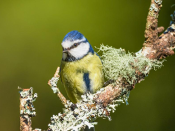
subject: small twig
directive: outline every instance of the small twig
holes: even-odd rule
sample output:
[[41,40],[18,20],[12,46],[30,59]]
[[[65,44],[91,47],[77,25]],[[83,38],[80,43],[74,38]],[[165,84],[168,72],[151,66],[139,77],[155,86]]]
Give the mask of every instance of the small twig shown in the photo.
[[18,86],[18,89],[20,89],[20,93],[19,91],[20,95],[20,131],[32,131],[32,126],[31,126],[32,124],[31,117],[34,117],[36,114],[35,110],[34,112],[35,109],[33,105],[33,103],[36,99],[37,95],[36,92],[33,97],[33,88],[27,89],[23,89],[19,88]]
[[[22,97],[20,94],[20,131],[32,131],[31,123],[32,125],[31,117],[28,115],[22,114],[21,111],[25,110],[25,106],[23,105],[25,105],[27,100],[26,101],[27,97]],[[23,89],[22,92],[26,92],[25,91],[27,92],[31,89]]]
[[175,43],[175,21],[173,15],[174,17],[175,12],[171,15],[172,19],[170,26],[171,27],[168,27],[166,31],[159,36],[159,33],[163,31],[165,29],[162,27],[157,27],[158,23],[158,16],[160,9],[162,6],[162,0],[151,0],[151,5],[149,9],[149,13],[148,14],[146,27],[145,32],[145,40],[143,49],[142,54],[148,58],[151,59],[158,59],[158,60],[174,54],[174,51],[173,51]]
[[162,32],[165,29],[162,27],[158,28],[158,18],[160,9],[162,6],[162,0],[151,0],[151,2],[147,18],[147,20],[145,32],[145,41],[144,45],[152,45],[158,38],[158,33]]
[[58,67],[54,75],[54,77],[51,77],[53,78],[49,80],[48,83],[48,84],[52,89],[54,93],[57,93],[57,95],[60,99],[64,106],[67,102],[67,100],[66,99],[60,91],[58,87],[57,88],[57,83],[60,77],[59,75],[60,69],[60,67]]

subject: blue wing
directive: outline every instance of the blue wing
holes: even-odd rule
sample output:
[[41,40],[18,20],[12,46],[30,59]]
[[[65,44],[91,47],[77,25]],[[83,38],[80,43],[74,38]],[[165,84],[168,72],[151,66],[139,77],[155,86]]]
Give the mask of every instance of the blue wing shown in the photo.
[[89,73],[84,73],[83,78],[84,81],[88,92],[89,90],[90,92],[90,87],[91,89],[90,84]]

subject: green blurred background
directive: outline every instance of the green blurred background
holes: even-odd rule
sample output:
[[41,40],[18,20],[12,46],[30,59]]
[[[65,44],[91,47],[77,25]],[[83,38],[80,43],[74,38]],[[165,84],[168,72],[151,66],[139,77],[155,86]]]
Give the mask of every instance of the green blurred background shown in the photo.
[[[0,101],[1,105],[0,112],[0,131],[19,131],[19,94],[17,88],[18,86],[25,88],[33,87],[38,96],[37,100],[34,104],[36,109],[37,114],[36,118],[32,118],[33,128],[47,129],[52,115],[62,111],[63,106],[60,101],[47,84],[48,80],[52,77],[56,69],[60,64],[62,52],[61,43],[64,36],[70,31],[77,30],[84,34],[93,47],[99,47],[101,43],[118,48],[122,47],[131,52],[136,52],[141,48],[144,40],[144,32],[149,5],[151,0],[84,0],[17,0],[0,0],[0,55]],[[174,69],[175,65],[175,55],[168,58],[163,67],[157,71],[152,71],[147,79],[136,86],[136,88],[131,93],[129,101],[129,106],[123,104],[118,107],[116,112],[112,116],[113,121],[98,119],[99,124],[96,127],[96,131],[155,131],[170,131],[175,130],[175,73]],[[171,5],[175,4],[175,0],[167,0],[163,2],[163,7],[160,13],[159,21],[159,25],[166,27],[169,25],[170,15],[175,9],[175,7],[171,8]],[[61,91],[66,95],[61,83],[59,81],[58,85]]]

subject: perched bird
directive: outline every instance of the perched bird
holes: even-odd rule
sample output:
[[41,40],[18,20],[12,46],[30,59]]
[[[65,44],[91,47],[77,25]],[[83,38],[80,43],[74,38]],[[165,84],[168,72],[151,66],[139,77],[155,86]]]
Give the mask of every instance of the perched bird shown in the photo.
[[92,47],[88,41],[80,32],[76,31],[70,31],[64,38],[61,44],[63,49],[62,59],[61,64],[61,80],[66,90],[68,96],[73,103],[77,103],[81,98],[81,95],[86,94],[84,93],[88,92],[94,93],[103,86],[103,81],[104,81],[102,69],[102,63],[97,53],[95,52],[94,51]]

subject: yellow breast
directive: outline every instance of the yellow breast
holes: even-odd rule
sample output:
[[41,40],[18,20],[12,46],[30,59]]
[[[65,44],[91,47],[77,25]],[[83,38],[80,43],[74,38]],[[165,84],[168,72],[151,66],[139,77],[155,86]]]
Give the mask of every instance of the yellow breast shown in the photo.
[[76,103],[80,98],[81,100],[81,95],[87,92],[87,86],[83,78],[84,74],[84,73],[88,73],[90,82],[90,90],[93,94],[94,93],[103,86],[103,81],[104,81],[103,77],[102,68],[102,64],[100,58],[95,54],[88,54],[83,58],[79,60],[71,62],[68,62],[62,61],[61,66],[61,76],[62,82],[65,88],[69,98],[70,98],[72,102]]

